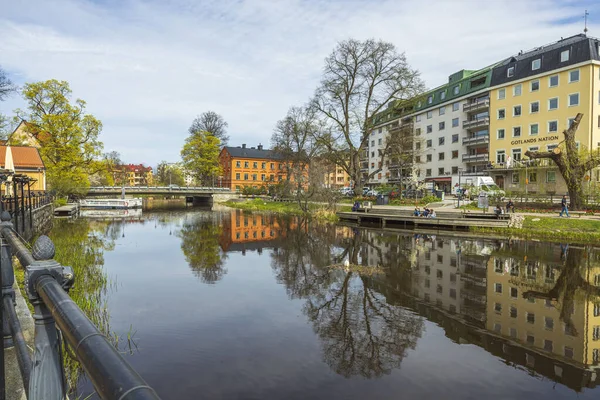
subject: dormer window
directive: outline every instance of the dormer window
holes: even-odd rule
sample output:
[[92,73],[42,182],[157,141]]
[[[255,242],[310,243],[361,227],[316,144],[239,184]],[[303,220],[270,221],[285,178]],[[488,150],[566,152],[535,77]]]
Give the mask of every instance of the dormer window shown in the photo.
[[536,59],[532,61],[531,66],[532,70],[537,70],[541,68],[541,59]]
[[565,50],[560,53],[560,60],[561,62],[565,62],[569,60],[570,56],[570,50]]
[[454,95],[458,95],[459,94],[460,86],[461,85],[458,85],[454,87],[453,90]]
[[427,104],[431,104],[433,101],[433,95],[431,95],[427,97]]
[[514,72],[515,68],[513,67],[509,67],[507,70],[507,77],[509,77],[509,78],[514,76]]
[[446,91],[442,91],[441,93],[440,91],[440,99],[443,100],[445,99],[446,95]]

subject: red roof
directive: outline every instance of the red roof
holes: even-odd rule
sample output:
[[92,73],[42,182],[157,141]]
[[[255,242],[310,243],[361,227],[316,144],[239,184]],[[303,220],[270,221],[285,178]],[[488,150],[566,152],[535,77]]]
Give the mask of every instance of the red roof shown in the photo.
[[151,167],[147,167],[142,164],[126,164],[124,165],[120,165],[115,168],[120,169],[122,169],[133,172],[152,172],[152,168]]
[[[44,168],[44,165],[37,148],[29,146],[10,146],[11,148],[12,155],[15,168],[21,167],[22,168]],[[3,169],[5,166],[6,152],[7,146],[0,146],[0,165]]]

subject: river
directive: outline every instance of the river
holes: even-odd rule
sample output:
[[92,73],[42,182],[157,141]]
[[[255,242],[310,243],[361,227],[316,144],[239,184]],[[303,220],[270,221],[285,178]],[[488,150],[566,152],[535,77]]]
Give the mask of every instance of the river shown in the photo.
[[[57,238],[73,225],[95,255],[93,269],[105,275],[104,285],[85,288],[88,278],[77,280],[78,290],[101,304],[100,314],[125,357],[163,399],[442,399],[545,399],[596,398],[599,394],[600,336],[600,252],[594,248],[521,241],[475,239],[440,235],[422,235],[319,224],[274,216],[245,214],[238,210],[202,211],[190,210],[145,213],[108,220],[88,219],[56,222],[51,235]],[[84,398],[94,391],[85,378],[80,378],[77,393]]]

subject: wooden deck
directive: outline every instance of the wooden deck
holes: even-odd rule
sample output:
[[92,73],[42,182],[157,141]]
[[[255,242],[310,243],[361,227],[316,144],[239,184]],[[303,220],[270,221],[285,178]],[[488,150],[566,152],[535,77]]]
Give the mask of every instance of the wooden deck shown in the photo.
[[67,205],[55,208],[54,211],[54,216],[67,216],[65,217],[71,216],[75,214],[79,211],[79,204],[75,203],[69,203]]
[[496,219],[494,215],[491,219],[489,214],[479,218],[475,215],[471,214],[467,219],[460,213],[445,213],[441,216],[434,218],[417,217],[401,211],[391,212],[380,210],[373,210],[368,213],[344,212],[338,212],[337,215],[342,220],[355,222],[359,224],[377,224],[383,228],[387,227],[406,228],[420,228],[454,230],[469,230],[470,227],[508,227],[509,223],[509,218]]

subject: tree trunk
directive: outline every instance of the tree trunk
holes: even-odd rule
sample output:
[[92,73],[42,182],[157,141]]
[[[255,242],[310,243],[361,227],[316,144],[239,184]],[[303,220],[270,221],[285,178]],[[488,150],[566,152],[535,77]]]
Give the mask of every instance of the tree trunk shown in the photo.
[[580,210],[584,207],[584,203],[583,184],[582,186],[583,178],[583,173],[577,173],[579,174],[572,173],[565,179],[567,187],[569,193],[570,203],[570,208],[573,210]]
[[354,183],[354,196],[361,196],[363,189],[363,184],[361,171],[360,158],[360,151],[356,151],[352,156],[351,164],[350,166],[353,173],[351,177]]

